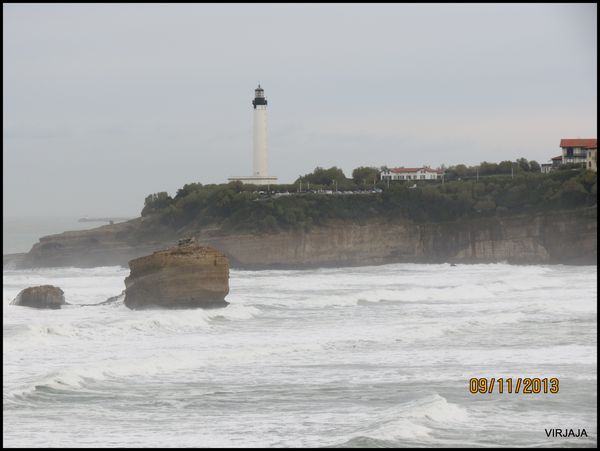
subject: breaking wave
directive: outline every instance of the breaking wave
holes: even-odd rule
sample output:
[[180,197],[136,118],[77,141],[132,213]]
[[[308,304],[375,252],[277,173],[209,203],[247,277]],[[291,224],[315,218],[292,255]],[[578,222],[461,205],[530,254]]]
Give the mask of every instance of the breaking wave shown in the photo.
[[372,445],[376,447],[383,447],[399,444],[406,440],[415,441],[430,439],[433,431],[441,427],[452,427],[457,428],[469,420],[469,415],[466,409],[449,402],[443,397],[437,394],[433,394],[384,410],[375,416],[371,424],[356,431],[356,435],[343,443],[335,446],[344,447],[351,447]]

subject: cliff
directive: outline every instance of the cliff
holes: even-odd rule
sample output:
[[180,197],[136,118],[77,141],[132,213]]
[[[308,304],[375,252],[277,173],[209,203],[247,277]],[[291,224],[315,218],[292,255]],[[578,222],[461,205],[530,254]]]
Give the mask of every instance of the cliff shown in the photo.
[[181,237],[194,235],[201,243],[219,248],[229,259],[231,267],[244,268],[296,268],[322,266],[364,265],[397,262],[452,262],[471,263],[506,262],[520,264],[597,264],[597,206],[587,208],[522,215],[481,217],[434,223],[417,223],[407,220],[389,222],[373,219],[362,224],[349,221],[332,221],[324,226],[314,226],[307,232],[301,231],[255,234],[224,233],[219,228],[194,228],[190,226],[174,231],[148,217],[85,231],[69,232],[42,238],[21,261],[20,267],[127,265],[129,260],[172,245]]
[[70,231],[43,237],[32,248],[26,255],[20,255],[18,259],[4,259],[4,267],[11,266],[19,268],[36,267],[62,267],[66,266],[83,267],[92,267],[118,265],[127,266],[129,260],[148,254],[172,244],[174,240],[172,232],[147,218],[137,218],[126,222],[102,226],[97,228],[79,231]]

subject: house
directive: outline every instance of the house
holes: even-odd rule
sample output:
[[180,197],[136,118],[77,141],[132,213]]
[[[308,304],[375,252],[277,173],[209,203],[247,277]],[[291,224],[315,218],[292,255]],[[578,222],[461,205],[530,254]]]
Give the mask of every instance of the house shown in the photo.
[[563,164],[563,159],[562,155],[558,155],[560,156],[553,157],[551,160],[552,163],[551,164],[553,170],[558,168],[559,166]]
[[597,149],[597,139],[581,139],[561,139],[560,146],[562,149],[562,164],[575,163],[580,163],[587,167],[588,151],[589,150]]
[[592,170],[596,171],[597,139],[578,139],[561,139],[560,146],[562,150],[562,154],[551,159],[551,163],[546,163],[541,165],[541,173],[548,173],[557,169],[562,165],[572,163],[578,164]]
[[597,149],[595,148],[589,148],[588,151],[586,163],[586,168],[595,172],[597,172]]
[[440,169],[432,169],[426,166],[418,168],[406,168],[402,167],[398,168],[392,168],[381,171],[380,175],[382,181],[389,180],[393,181],[396,180],[436,180],[442,178],[444,171]]

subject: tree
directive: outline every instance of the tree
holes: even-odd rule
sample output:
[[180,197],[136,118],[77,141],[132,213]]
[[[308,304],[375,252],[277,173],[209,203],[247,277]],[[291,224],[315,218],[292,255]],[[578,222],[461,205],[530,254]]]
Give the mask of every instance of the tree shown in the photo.
[[581,169],[585,167],[585,163],[567,163],[560,165],[558,169],[561,170],[566,170]]
[[506,160],[499,162],[498,167],[499,173],[504,174],[510,174],[513,166],[513,162]]
[[175,196],[175,200],[178,200],[184,197],[185,197],[192,192],[198,190],[202,188],[202,184],[200,183],[192,183],[188,184],[185,184],[182,188],[178,189]]
[[452,168],[452,169],[456,176],[457,177],[461,178],[467,176],[468,172],[468,170],[467,166],[463,164],[460,164],[453,167]]
[[379,169],[372,167],[365,167],[361,166],[353,170],[352,174],[352,178],[356,184],[361,185],[367,185],[371,184],[375,181],[379,181]]
[[486,175],[490,175],[497,174],[499,171],[498,164],[496,163],[489,163],[485,161],[481,162],[481,163],[479,167],[479,173],[481,176]]
[[316,167],[313,172],[300,177],[296,181],[296,183],[300,182],[306,182],[321,185],[325,185],[329,186],[334,184],[335,180],[339,183],[343,182],[347,180],[342,170],[334,166],[328,169],[325,169],[321,167]]
[[227,184],[237,193],[244,191],[244,187],[242,182],[238,180],[234,181],[232,181]]
[[585,205],[588,195],[588,193],[581,182],[574,178],[571,178],[563,183],[556,195],[556,199],[559,201],[561,206],[565,207],[569,207]]
[[529,165],[531,172],[539,172],[541,171],[541,167],[539,163],[538,162],[534,160],[530,160],[529,163]]
[[159,211],[164,209],[173,203],[173,199],[169,196],[167,192],[160,192],[153,194],[149,195],[145,198],[144,207],[141,212],[141,216],[145,216]]
[[529,172],[530,170],[530,168],[528,160],[524,158],[520,158],[516,160],[517,167],[520,171]]

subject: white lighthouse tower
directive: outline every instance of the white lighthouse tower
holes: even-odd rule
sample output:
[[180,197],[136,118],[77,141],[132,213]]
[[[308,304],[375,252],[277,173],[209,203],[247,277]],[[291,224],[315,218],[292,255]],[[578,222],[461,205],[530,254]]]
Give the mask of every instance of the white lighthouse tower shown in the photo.
[[258,176],[262,177],[267,176],[267,132],[266,115],[267,101],[264,95],[264,91],[259,84],[255,91],[255,98],[252,103],[254,107],[254,120],[253,165],[253,176]]
[[268,175],[267,152],[267,124],[266,120],[267,108],[267,101],[265,97],[263,88],[259,84],[255,91],[255,97],[252,103],[254,110],[253,147],[253,176],[230,177],[228,181],[240,181],[246,184],[265,185],[277,183],[277,177]]

